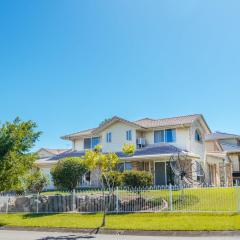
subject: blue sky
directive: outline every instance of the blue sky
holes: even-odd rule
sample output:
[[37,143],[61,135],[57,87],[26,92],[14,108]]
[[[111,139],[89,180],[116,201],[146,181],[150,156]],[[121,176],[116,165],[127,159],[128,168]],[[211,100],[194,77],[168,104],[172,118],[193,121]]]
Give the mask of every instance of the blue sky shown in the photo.
[[116,115],[132,120],[144,117],[158,118],[197,113],[203,113],[212,130],[219,130],[240,134],[240,113],[239,109],[240,83],[240,1],[178,0],[119,0],[113,1],[75,0],[63,0],[13,1],[9,0],[0,2],[0,119],[1,123],[19,116],[24,120],[33,119],[43,133],[36,147],[64,148],[71,147],[69,143],[59,139],[62,135],[98,125],[103,119]]

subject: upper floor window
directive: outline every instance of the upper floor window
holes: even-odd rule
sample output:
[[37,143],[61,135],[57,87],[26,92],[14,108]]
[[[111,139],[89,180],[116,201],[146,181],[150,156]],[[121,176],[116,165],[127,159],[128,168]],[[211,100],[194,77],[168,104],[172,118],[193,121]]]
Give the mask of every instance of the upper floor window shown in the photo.
[[175,142],[176,140],[176,130],[174,129],[168,129],[166,130],[165,131],[165,142]]
[[202,142],[202,137],[200,132],[197,128],[195,131],[195,140],[199,142]]
[[126,132],[126,140],[131,141],[132,139],[132,132],[133,131],[129,130],[127,131]]
[[164,130],[154,131],[154,143],[169,142],[175,142],[176,140],[176,129],[168,129]]
[[100,143],[100,138],[98,137],[94,137],[90,138],[84,138],[84,149],[92,149],[97,145]]
[[109,131],[106,135],[106,142],[110,143],[112,140],[112,133],[110,132]]

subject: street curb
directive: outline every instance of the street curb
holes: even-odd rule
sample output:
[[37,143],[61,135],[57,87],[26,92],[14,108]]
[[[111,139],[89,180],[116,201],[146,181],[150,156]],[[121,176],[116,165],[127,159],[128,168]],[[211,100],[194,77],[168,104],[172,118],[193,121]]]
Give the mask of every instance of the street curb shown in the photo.
[[0,226],[0,231],[2,230],[23,231],[27,231],[48,232],[65,232],[90,234],[94,234],[119,235],[125,235],[146,236],[178,236],[197,237],[202,236],[200,237],[219,236],[240,236],[240,231],[238,230],[220,231],[219,230],[215,231],[182,231],[181,230],[177,231],[145,230],[122,230],[100,229],[91,229],[69,228],[59,228],[37,227],[30,227],[10,226],[2,226],[1,228]]

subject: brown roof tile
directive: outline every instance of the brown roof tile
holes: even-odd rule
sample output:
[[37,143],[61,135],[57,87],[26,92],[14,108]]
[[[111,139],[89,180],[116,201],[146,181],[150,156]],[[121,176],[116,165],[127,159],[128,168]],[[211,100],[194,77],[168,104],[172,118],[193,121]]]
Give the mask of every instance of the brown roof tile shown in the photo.
[[135,121],[135,123],[143,127],[149,128],[158,127],[171,126],[185,124],[190,124],[202,115],[198,114],[193,114],[195,115],[190,115],[175,117],[171,118],[155,119],[146,118]]

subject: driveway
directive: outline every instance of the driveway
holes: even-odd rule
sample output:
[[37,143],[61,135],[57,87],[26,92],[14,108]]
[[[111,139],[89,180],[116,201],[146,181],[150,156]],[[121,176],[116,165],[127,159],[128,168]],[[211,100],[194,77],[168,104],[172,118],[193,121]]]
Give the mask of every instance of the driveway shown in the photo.
[[81,234],[71,233],[59,233],[45,232],[23,231],[18,231],[0,230],[0,239],[3,240],[85,240],[139,240],[235,240],[239,239],[239,236],[228,236],[218,237],[220,236],[212,237],[166,237],[140,236],[135,236],[113,235],[100,235],[102,234],[94,235]]

